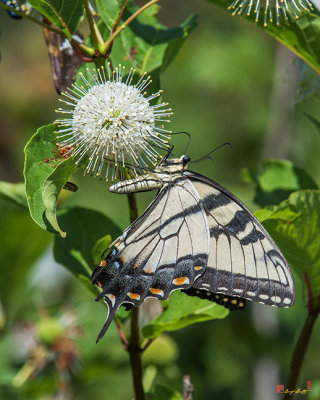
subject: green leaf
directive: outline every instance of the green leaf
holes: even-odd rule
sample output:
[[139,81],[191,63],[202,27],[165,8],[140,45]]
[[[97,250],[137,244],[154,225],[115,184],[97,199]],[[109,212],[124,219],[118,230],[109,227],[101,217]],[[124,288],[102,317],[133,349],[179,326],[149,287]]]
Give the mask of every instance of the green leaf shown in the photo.
[[308,272],[311,282],[312,289],[314,295],[320,294],[320,237],[319,233],[320,219],[320,190],[310,190],[293,192],[288,199],[284,201],[272,211],[262,216],[262,220],[263,224],[279,246],[283,252],[289,263],[294,269],[302,280],[304,273]]
[[142,328],[142,333],[145,338],[153,338],[158,336],[163,332],[177,330],[195,323],[215,319],[221,319],[226,317],[230,313],[227,309],[217,304],[207,300],[203,300],[199,298],[189,296],[179,291],[175,291],[170,297],[168,303],[168,308],[160,315]]
[[313,97],[320,98],[320,80],[319,73],[313,69],[306,63],[301,63],[299,74],[299,81],[298,85],[297,95],[295,99],[295,103],[305,102],[307,100]]
[[95,264],[99,264],[101,259],[101,256],[105,249],[112,243],[112,239],[110,234],[107,234],[98,240],[95,244],[92,251],[93,255],[93,259]]
[[306,117],[311,121],[319,133],[320,133],[320,121],[311,115],[306,113],[305,112]]
[[96,3],[98,11],[102,19],[109,29],[112,29],[116,21],[121,9],[124,4],[125,0],[96,0]]
[[68,39],[71,40],[73,34],[76,30],[83,14],[83,4],[82,0],[29,0],[30,5],[38,11],[65,34]]
[[20,205],[24,207],[28,207],[25,191],[25,184],[23,183],[12,183],[0,181],[0,196],[11,200],[15,203]]
[[56,215],[56,209],[58,196],[68,178],[77,168],[72,157],[66,160],[62,158],[50,159],[56,157],[56,137],[55,133],[56,125],[52,124],[40,128],[30,140],[25,147],[25,163],[24,174],[25,178],[27,199],[31,216],[38,225],[44,229],[52,233],[60,233],[60,235],[65,236],[65,234],[60,228],[57,222]]
[[[264,28],[262,19],[256,24],[265,31],[285,45],[316,70],[320,73],[320,41],[318,40],[320,32],[320,21],[319,12],[314,8],[313,12],[303,14],[299,19],[296,19],[288,24],[282,23],[278,26],[275,24],[270,23]],[[218,0],[206,0],[227,9],[233,1]],[[255,23],[256,14],[253,11],[250,16],[244,16],[245,19]]]
[[54,256],[57,262],[62,264],[91,290],[93,290],[90,279],[92,271],[98,262],[94,258],[94,249],[101,245],[101,238],[105,238],[106,233],[114,239],[122,233],[121,229],[102,213],[96,211],[78,207],[72,207],[60,211],[58,215],[59,219],[59,224],[68,232],[68,236],[64,239],[58,236],[55,237],[54,248]]
[[58,197],[67,179],[71,175],[75,172],[77,168],[72,157],[71,159],[66,160],[57,166],[53,173],[49,176],[42,186],[42,198],[43,204],[45,208],[45,217],[52,227],[58,231],[62,237],[65,237],[65,233],[62,231],[60,229],[57,221],[56,212]]
[[182,394],[177,391],[175,391],[170,388],[160,385],[155,385],[153,389],[152,388],[152,392],[147,394],[147,400],[183,400]]
[[300,189],[318,189],[316,182],[302,169],[295,166],[291,161],[276,159],[269,159],[264,161],[263,162],[263,172],[258,175],[254,170],[244,169],[242,172],[242,177],[244,181],[255,184],[256,190],[254,201],[257,204],[262,207],[279,204],[283,200],[287,198],[291,193]]
[[[195,26],[197,18],[192,16],[179,26],[174,28],[168,28],[160,24],[153,15],[158,10],[158,6],[153,6],[136,19],[125,29],[120,34],[114,42],[111,58],[114,65],[122,64],[126,66],[135,68],[141,76],[144,72],[150,73],[158,69],[157,75],[165,70],[177,53],[180,48]],[[137,8],[131,8],[125,12],[124,19],[128,18]]]
[[286,46],[316,70],[320,73],[320,44],[318,39],[320,32],[320,21],[319,12],[315,9],[313,13],[307,13],[288,25],[282,23],[279,27],[268,24],[266,31]]
[[1,275],[0,284],[0,293],[1,303],[7,315],[12,318],[12,308],[14,304],[21,304],[21,296],[23,296],[23,289],[26,284],[27,275],[30,271],[30,268],[43,251],[50,244],[51,235],[44,232],[33,222],[27,209],[11,201],[0,198],[0,211],[1,215],[0,234],[1,249],[0,256]]

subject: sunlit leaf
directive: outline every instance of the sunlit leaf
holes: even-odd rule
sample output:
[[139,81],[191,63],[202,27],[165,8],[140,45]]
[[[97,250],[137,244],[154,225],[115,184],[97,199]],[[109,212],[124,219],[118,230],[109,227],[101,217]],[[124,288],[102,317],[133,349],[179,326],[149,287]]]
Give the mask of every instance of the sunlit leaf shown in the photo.
[[168,303],[168,308],[159,316],[143,327],[142,332],[144,337],[149,338],[157,337],[163,332],[177,330],[195,323],[215,319],[221,319],[226,317],[230,313],[227,309],[213,302],[194,297],[191,297],[179,291],[175,291],[170,297]]
[[102,254],[107,247],[112,243],[112,238],[110,234],[107,234],[98,240],[95,244],[92,251],[94,263],[97,264],[99,264],[100,263]]
[[83,4],[82,0],[30,0],[29,4],[63,32],[70,41],[73,33],[75,33],[83,13]]
[[117,19],[121,9],[125,1],[126,0],[107,0],[109,1],[101,0],[96,0],[96,3],[98,11],[102,19],[109,29],[112,29]]
[[319,232],[320,220],[320,190],[309,190],[293,192],[286,201],[284,201],[272,211],[267,212],[265,215],[259,213],[258,215],[263,224],[282,250],[289,263],[295,270],[302,280],[305,272],[309,274],[314,295],[320,294],[320,236]]
[[[159,89],[159,76],[168,66],[176,55],[182,45],[196,25],[197,18],[193,16],[189,18],[179,26],[174,28],[168,28],[158,22],[154,15],[158,10],[158,6],[156,5],[146,11],[133,21],[122,31],[114,42],[111,56],[113,65],[121,64],[129,68],[134,68],[137,74],[142,75],[144,72],[151,73],[153,81],[152,88],[148,87],[151,91],[155,91]],[[132,7],[124,13],[123,19],[129,18],[137,8]],[[106,40],[110,32],[106,31],[105,35]]]
[[264,161],[263,162],[263,171],[259,174],[255,171],[247,169],[242,170],[242,177],[246,182],[255,184],[255,195],[254,202],[262,207],[279,204],[283,200],[287,198],[291,193],[300,189],[317,189],[318,187],[315,181],[309,176],[307,172],[300,168],[295,166],[291,161],[278,159],[269,159]]
[[35,222],[44,229],[54,233],[60,233],[60,235],[65,236],[65,234],[60,228],[57,222],[56,215],[57,200],[65,182],[72,173],[77,169],[72,158],[66,160],[61,157],[57,157],[56,148],[56,136],[54,132],[56,128],[55,124],[40,127],[25,147],[25,164],[24,173],[26,185],[26,192],[30,213]]

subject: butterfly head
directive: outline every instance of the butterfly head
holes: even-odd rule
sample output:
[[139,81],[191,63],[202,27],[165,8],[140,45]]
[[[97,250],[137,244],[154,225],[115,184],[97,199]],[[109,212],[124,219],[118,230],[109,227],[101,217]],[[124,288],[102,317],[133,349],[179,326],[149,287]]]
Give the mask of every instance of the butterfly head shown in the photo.
[[180,172],[188,169],[188,166],[191,161],[191,157],[184,155],[183,154],[180,158],[176,158],[166,159],[155,169],[155,172],[163,172],[163,171],[171,173],[178,172]]

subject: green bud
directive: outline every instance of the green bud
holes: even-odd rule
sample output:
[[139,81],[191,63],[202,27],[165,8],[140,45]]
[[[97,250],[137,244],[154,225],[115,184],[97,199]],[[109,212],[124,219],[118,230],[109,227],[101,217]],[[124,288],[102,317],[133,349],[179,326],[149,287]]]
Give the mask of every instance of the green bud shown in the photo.
[[146,364],[165,365],[172,363],[177,359],[178,355],[178,348],[175,342],[170,336],[166,335],[162,335],[156,339],[150,345],[145,351],[142,356],[143,360]]
[[42,342],[49,345],[51,344],[62,337],[64,333],[64,329],[63,327],[57,319],[49,317],[40,320],[38,324],[37,325],[37,333],[40,340]]

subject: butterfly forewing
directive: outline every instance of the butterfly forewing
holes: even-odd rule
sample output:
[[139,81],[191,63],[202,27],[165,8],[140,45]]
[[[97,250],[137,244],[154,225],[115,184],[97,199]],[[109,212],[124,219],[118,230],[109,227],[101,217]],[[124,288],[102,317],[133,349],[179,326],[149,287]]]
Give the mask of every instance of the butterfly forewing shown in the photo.
[[198,193],[207,215],[210,234],[210,245],[208,262],[206,272],[194,283],[193,288],[203,289],[216,293],[223,293],[229,296],[236,296],[279,307],[290,307],[294,302],[294,285],[290,269],[283,255],[270,236],[259,222],[247,208],[232,194],[216,183],[200,175],[190,172],[190,179]]
[[208,222],[206,214],[197,192],[191,182],[187,179],[181,179],[172,185],[168,184],[163,187],[156,198],[141,217],[136,220],[124,233],[116,247],[94,272],[91,280],[103,289],[96,300],[104,299],[109,308],[109,314],[104,327],[99,336],[101,338],[109,325],[120,305],[124,303],[131,303],[138,307],[147,297],[154,297],[162,300],[167,298],[173,290],[190,288],[197,278],[202,275],[207,264],[210,240]]

